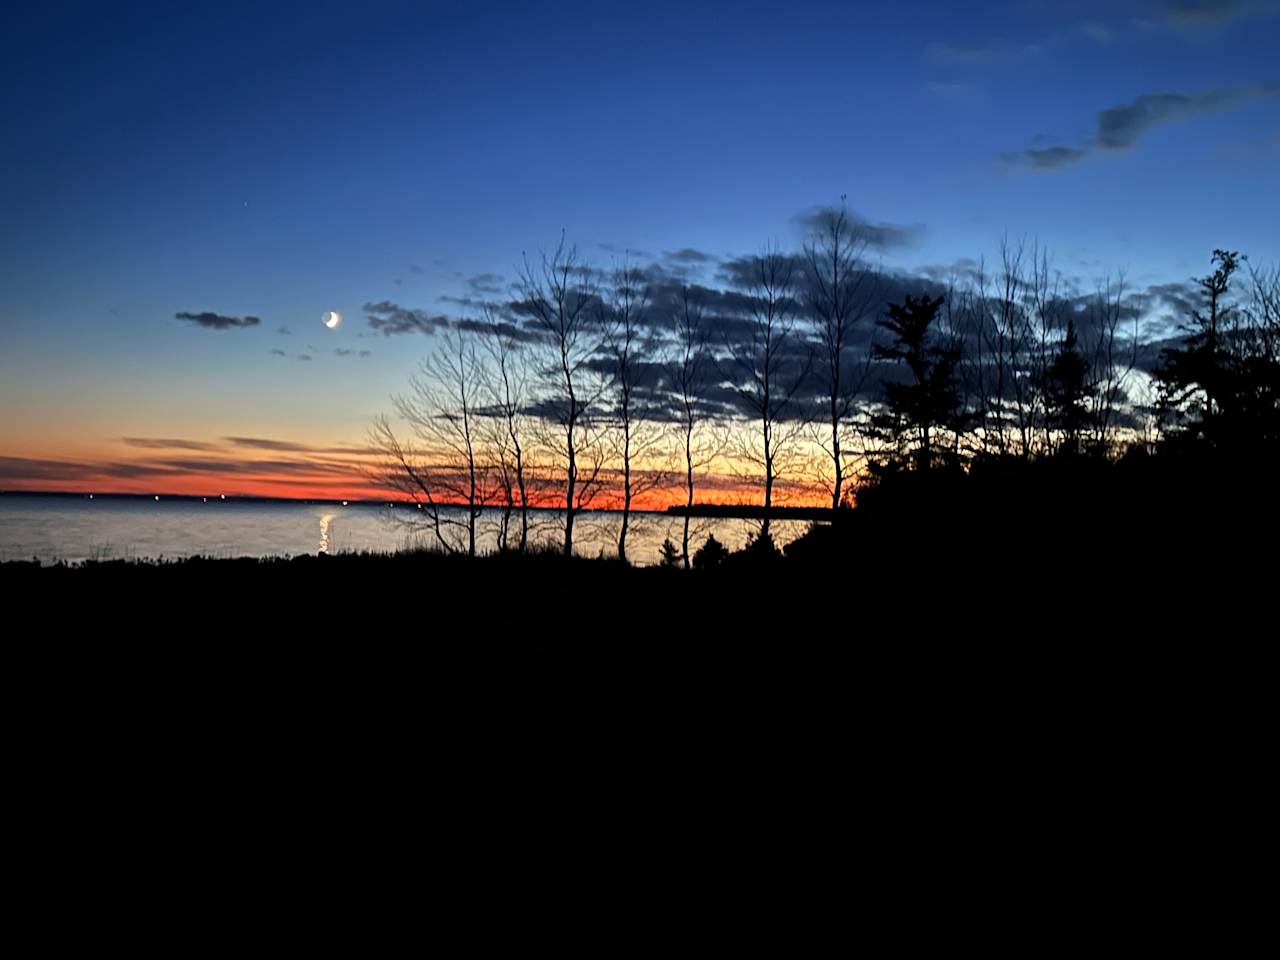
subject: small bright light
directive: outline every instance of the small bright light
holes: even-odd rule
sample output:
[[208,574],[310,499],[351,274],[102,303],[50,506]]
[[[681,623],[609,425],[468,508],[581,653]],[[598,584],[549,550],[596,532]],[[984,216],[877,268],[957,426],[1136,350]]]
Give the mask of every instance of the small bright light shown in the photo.
[[93,494],[89,494],[88,497],[90,500],[94,499],[94,495]]
[[221,495],[220,499],[224,501],[226,500],[226,495]]
[[343,499],[342,504],[344,507],[348,505],[348,501],[344,500]]
[[154,498],[154,500],[158,502],[160,499],[161,498],[157,495],[155,495]]
[[342,320],[341,313],[331,310],[325,313],[322,317],[323,324],[329,329],[336,329]]

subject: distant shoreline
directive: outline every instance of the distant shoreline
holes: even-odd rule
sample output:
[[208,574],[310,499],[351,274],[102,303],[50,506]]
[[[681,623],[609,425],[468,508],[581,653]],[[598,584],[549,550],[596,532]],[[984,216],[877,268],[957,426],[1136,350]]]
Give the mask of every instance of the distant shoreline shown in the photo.
[[[413,507],[416,501],[271,497],[247,495],[205,495],[153,493],[116,493],[21,490],[0,490],[0,497],[29,498],[56,498],[66,500],[156,501],[201,504],[207,503],[317,505],[356,507]],[[766,509],[758,504],[695,504],[688,514],[694,518],[762,520]],[[838,511],[825,508],[774,506],[767,512],[772,520],[830,521]],[[630,513],[664,517],[682,517],[686,512],[685,506],[670,506],[665,509],[632,509]],[[623,510],[616,508],[583,508],[579,514],[621,514]],[[564,507],[530,506],[528,511],[540,513],[563,513]],[[504,507],[498,504],[489,504],[481,508],[487,511],[502,511]],[[439,505],[443,508],[466,509],[466,504],[448,503]]]

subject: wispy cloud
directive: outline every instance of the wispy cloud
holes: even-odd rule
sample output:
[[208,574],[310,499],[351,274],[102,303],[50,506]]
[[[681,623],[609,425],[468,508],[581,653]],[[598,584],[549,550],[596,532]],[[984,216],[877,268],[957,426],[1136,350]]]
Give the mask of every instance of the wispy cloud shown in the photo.
[[1160,4],[1166,22],[1186,35],[1193,37],[1216,33],[1231,23],[1248,18],[1274,16],[1280,13],[1280,0],[1163,0]]
[[225,443],[241,448],[279,452],[314,454],[366,455],[380,452],[368,447],[346,446],[323,446],[266,438],[229,436],[221,438]]
[[421,309],[407,308],[393,302],[385,301],[365,303],[363,307],[370,328],[387,336],[412,333],[432,334],[439,328],[448,326],[450,322],[446,315],[432,315]]
[[1010,57],[1038,52],[1039,46],[1034,44],[1016,45],[1002,38],[995,38],[986,40],[965,43],[949,42],[930,43],[926,49],[928,58],[939,63],[986,63]]
[[1124,151],[1133,148],[1144,135],[1160,125],[1224,109],[1261,97],[1280,95],[1280,83],[1264,83],[1248,87],[1208,91],[1199,93],[1157,93],[1141,95],[1131,102],[1102,110],[1097,116],[1095,136],[1081,145],[1056,144],[1046,147],[1035,147],[1002,155],[1001,159],[1013,166],[1037,170],[1053,170],[1072,165],[1095,153]]
[[1115,28],[1105,23],[1095,20],[1086,20],[1078,23],[1075,28],[1077,32],[1087,37],[1099,45],[1110,45],[1117,41],[1117,32]]
[[172,449],[202,451],[209,451],[219,449],[218,445],[208,442],[183,439],[123,437],[122,442],[129,446],[146,449]]
[[485,295],[502,295],[506,289],[506,284],[503,276],[493,273],[481,273],[467,278],[467,285],[473,293]]
[[[923,224],[898,224],[887,222],[873,222],[852,211],[845,211],[845,217],[849,232],[869,249],[880,252],[914,246],[924,236],[925,228]],[[798,213],[791,219],[805,230],[822,227],[834,211],[830,206],[818,206]]]

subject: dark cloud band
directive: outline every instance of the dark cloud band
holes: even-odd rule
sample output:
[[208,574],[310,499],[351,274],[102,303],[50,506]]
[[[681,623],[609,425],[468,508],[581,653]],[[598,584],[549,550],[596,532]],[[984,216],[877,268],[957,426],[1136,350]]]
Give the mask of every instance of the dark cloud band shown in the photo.
[[197,313],[184,311],[175,314],[175,319],[191,322],[200,327],[206,329],[222,330],[258,326],[261,322],[260,318],[253,316],[236,317],[207,311]]

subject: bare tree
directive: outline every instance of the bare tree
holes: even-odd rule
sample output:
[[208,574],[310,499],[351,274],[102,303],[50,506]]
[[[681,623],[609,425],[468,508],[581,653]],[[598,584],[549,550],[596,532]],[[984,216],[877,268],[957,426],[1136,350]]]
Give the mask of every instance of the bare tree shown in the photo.
[[1090,363],[1090,381],[1094,388],[1091,398],[1093,434],[1092,443],[1095,450],[1105,455],[1110,451],[1114,441],[1122,404],[1128,400],[1127,387],[1137,363],[1139,344],[1138,316],[1135,311],[1133,329],[1127,345],[1121,339],[1121,324],[1124,317],[1125,278],[1122,272],[1115,280],[1108,276],[1101,281],[1089,305],[1095,336]]
[[851,368],[849,350],[854,332],[867,316],[878,291],[878,279],[869,273],[864,259],[867,246],[866,238],[850,219],[842,197],[841,207],[821,211],[804,246],[807,298],[819,346],[819,370],[825,392],[826,424],[817,439],[831,461],[832,509],[840,506],[846,472],[846,435],[859,393],[870,369],[871,354],[869,349],[860,368]]
[[1055,445],[1047,384],[1048,371],[1058,356],[1059,337],[1065,337],[1069,319],[1064,319],[1061,275],[1052,268],[1048,250],[1037,245],[1033,246],[1028,273],[1025,283],[1025,310],[1033,346],[1028,352],[1023,379],[1028,384],[1027,443],[1032,446],[1039,440],[1044,455],[1053,454]]
[[729,377],[742,405],[757,424],[756,442],[742,443],[739,454],[763,473],[764,511],[760,540],[769,539],[775,484],[779,476],[788,473],[797,457],[796,442],[807,426],[795,397],[812,369],[812,354],[800,344],[794,332],[797,321],[797,304],[794,293],[794,267],[792,259],[777,249],[770,248],[748,260],[742,284],[746,302],[745,325],[741,338],[727,338],[725,345],[733,370]]
[[[473,557],[477,550],[477,521],[490,495],[489,470],[482,447],[483,435],[480,407],[485,389],[485,370],[477,354],[474,342],[459,331],[442,334],[439,346],[421,363],[419,373],[410,379],[410,393],[392,397],[399,418],[408,425],[410,438],[402,441],[386,416],[377,418],[371,436],[371,444],[382,453],[381,482],[417,505],[425,514],[436,544],[447,553],[465,552]],[[447,507],[463,507],[464,518],[459,519]]]
[[645,415],[640,396],[641,380],[644,370],[643,357],[656,349],[653,338],[644,334],[651,302],[643,272],[624,261],[611,275],[607,300],[601,299],[601,328],[612,331],[607,347],[612,365],[614,405],[622,479],[623,505],[617,543],[617,556],[624,563],[627,559],[627,542],[634,500],[658,486],[665,477],[664,470],[638,470],[663,439],[662,432],[654,421]]
[[709,369],[704,306],[689,285],[681,284],[680,294],[674,313],[675,341],[671,377],[679,406],[678,413],[684,467],[686,498],[682,529],[681,560],[685,570],[690,567],[691,515],[695,500],[695,473],[708,465],[723,451],[724,443],[704,437],[706,423],[701,406],[704,378]]
[[489,379],[490,404],[494,414],[492,428],[503,495],[503,512],[499,535],[499,548],[506,550],[509,545],[510,514],[518,509],[519,517],[518,552],[525,553],[528,547],[530,499],[525,447],[523,438],[527,384],[527,368],[523,351],[517,338],[517,329],[498,315],[491,306],[485,306],[485,319],[487,334],[484,343],[492,364],[492,375]]
[[517,308],[529,317],[533,327],[542,335],[541,354],[538,370],[541,389],[537,404],[543,423],[550,427],[545,440],[565,476],[564,498],[565,510],[563,553],[573,555],[575,518],[596,493],[604,466],[601,444],[602,425],[595,416],[595,407],[608,383],[591,364],[608,340],[609,330],[601,325],[598,310],[598,284],[593,273],[563,238],[551,254],[543,254],[536,267],[525,260],[519,283],[520,300]]
[[[1031,325],[1023,301],[1027,281],[1024,272],[1025,244],[1012,245],[1007,239],[1001,241],[999,274],[991,278],[981,266],[977,275],[974,305],[980,314],[977,324],[977,363],[981,378],[979,392],[984,405],[981,411],[984,446],[1001,455],[1015,452],[1028,456],[1032,430],[1028,409],[1028,389],[1026,358],[1032,339]],[[1010,432],[1014,427],[1016,440],[1011,441]]]
[[1250,264],[1249,268],[1252,299],[1251,309],[1253,314],[1253,322],[1260,332],[1261,345],[1266,355],[1272,358],[1280,357],[1280,264],[1273,265],[1269,268],[1258,268]]

